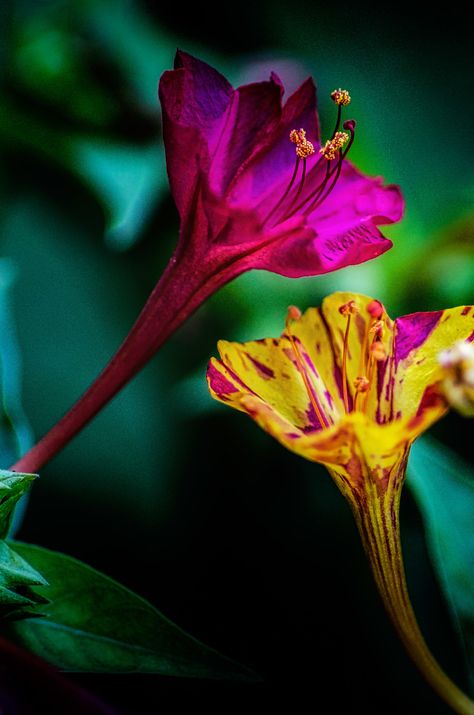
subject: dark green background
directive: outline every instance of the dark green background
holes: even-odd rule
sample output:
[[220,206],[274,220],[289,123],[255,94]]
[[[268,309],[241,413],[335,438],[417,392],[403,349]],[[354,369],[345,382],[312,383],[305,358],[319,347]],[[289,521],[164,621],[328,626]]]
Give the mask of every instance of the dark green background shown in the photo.
[[[332,128],[334,108],[327,95],[335,87],[349,87],[353,98],[349,113],[359,121],[352,159],[365,171],[401,185],[407,202],[405,221],[386,230],[396,247],[376,261],[329,276],[295,281],[264,273],[247,274],[216,294],[177,334],[145,370],[43,473],[35,486],[20,538],[75,555],[135,589],[192,634],[255,670],[265,679],[262,685],[240,685],[147,677],[75,676],[77,680],[129,714],[150,715],[199,705],[222,713],[252,705],[277,710],[290,698],[289,712],[306,712],[305,697],[313,712],[449,712],[423,683],[399,645],[375,593],[350,513],[324,469],[289,454],[241,416],[211,401],[204,384],[205,365],[219,338],[250,339],[280,333],[287,305],[316,306],[324,295],[336,289],[358,290],[383,300],[391,316],[471,302],[474,277],[471,54],[469,20],[446,8],[409,11],[383,6],[258,1],[245,6],[100,0],[58,2],[15,0],[2,6],[2,199],[1,276],[12,283],[10,293],[23,365],[23,406],[35,436],[43,434],[85,389],[121,342],[169,257],[177,236],[177,216],[167,189],[156,88],[160,74],[171,66],[177,45],[213,63],[236,84],[267,76],[271,67],[297,81],[312,73],[318,85],[323,135]],[[402,503],[402,524],[410,591],[424,632],[437,657],[459,683],[467,686],[462,656],[428,559],[420,516],[407,490]],[[451,415],[431,431],[469,460],[473,424]]]

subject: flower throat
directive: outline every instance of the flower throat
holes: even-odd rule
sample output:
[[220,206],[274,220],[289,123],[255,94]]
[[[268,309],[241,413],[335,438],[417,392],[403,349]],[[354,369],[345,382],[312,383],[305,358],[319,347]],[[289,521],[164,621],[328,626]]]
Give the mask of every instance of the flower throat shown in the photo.
[[[349,337],[354,316],[360,311],[353,299],[339,307],[339,313],[347,318],[343,337],[341,374],[342,382],[342,398],[346,415],[354,411],[366,413],[367,409],[370,389],[376,379],[378,362],[384,361],[387,356],[386,350],[382,341],[384,326],[382,318],[384,311],[382,304],[375,299],[366,307],[370,318],[366,326],[358,365],[357,376],[353,382],[354,394],[353,399],[349,391],[348,386],[347,365],[349,357]],[[289,340],[297,369],[300,373],[311,404],[322,429],[326,429],[334,423],[331,417],[325,414],[319,400],[309,372],[306,368],[298,343],[299,339],[292,333],[291,324],[301,318],[301,311],[295,306],[289,306],[286,322],[286,335]]]

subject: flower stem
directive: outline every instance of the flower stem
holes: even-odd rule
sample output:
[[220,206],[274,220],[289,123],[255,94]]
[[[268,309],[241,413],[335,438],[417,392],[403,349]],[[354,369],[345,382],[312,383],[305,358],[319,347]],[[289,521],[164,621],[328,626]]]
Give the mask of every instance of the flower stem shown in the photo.
[[[377,586],[385,607],[410,657],[433,689],[458,715],[474,715],[474,702],[457,687],[443,671],[428,648],[421,633],[408,595],[401,549],[399,519],[399,507],[402,479],[390,480],[387,488],[381,489],[379,485],[370,479],[364,480],[363,491],[353,492],[351,496],[344,490],[350,502],[362,540]],[[404,465],[400,468],[404,473]]]
[[107,365],[86,391],[65,415],[52,428],[44,437],[13,465],[10,469],[23,472],[36,472],[66,446],[69,442],[121,389],[142,368],[169,337],[200,304],[223,282],[217,275],[196,270],[193,266],[192,251],[187,250],[173,256],[127,336]]

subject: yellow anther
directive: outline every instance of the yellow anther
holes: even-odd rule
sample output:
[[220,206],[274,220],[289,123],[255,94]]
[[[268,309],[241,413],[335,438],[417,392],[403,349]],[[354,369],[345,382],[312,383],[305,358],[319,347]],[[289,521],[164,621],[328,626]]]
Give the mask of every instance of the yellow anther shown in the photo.
[[339,313],[344,316],[358,314],[359,310],[355,301],[351,300],[346,303],[340,306],[339,309]]
[[339,88],[335,90],[331,93],[331,98],[336,105],[346,106],[350,104],[351,100],[350,94],[347,90]]
[[310,141],[306,139],[306,131],[302,128],[298,130],[294,129],[290,132],[289,137],[292,143],[296,144],[296,154],[298,158],[306,158],[311,155],[315,153],[314,146]]
[[353,385],[357,393],[365,393],[369,390],[370,384],[370,382],[367,377],[363,376],[358,376],[354,381]]
[[342,132],[338,131],[339,132],[336,132],[332,140],[331,140],[336,149],[339,149],[343,147],[348,140],[349,136],[346,132]]
[[297,306],[292,305],[288,307],[287,318],[289,320],[298,320],[300,319],[302,314],[300,310]]
[[382,342],[375,340],[370,347],[370,352],[372,357],[377,361],[381,361],[386,359],[387,355],[385,348]]
[[314,147],[312,143],[307,140],[303,140],[305,141],[296,146],[296,153],[299,158],[306,158],[311,155],[315,153]]
[[337,151],[338,150],[334,148],[333,143],[328,140],[325,145],[320,148],[319,153],[323,155],[326,160],[331,161],[336,158]]
[[333,160],[336,156],[337,152],[346,144],[349,138],[348,134],[344,132],[337,132],[331,140],[327,140],[324,146],[320,148],[320,153],[328,160]]
[[438,360],[443,370],[444,376],[442,383],[442,387],[444,395],[449,404],[465,416],[474,416],[474,344],[460,341],[453,345],[453,347],[440,353],[438,357]]
[[306,140],[306,132],[302,127],[300,130],[292,129],[289,136],[291,142],[295,144],[299,144],[304,141]]

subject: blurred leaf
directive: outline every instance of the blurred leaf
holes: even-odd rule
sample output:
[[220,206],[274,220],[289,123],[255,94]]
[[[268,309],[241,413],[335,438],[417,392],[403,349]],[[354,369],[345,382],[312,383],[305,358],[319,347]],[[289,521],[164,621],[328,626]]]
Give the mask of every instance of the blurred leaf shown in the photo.
[[12,314],[11,297],[11,289],[15,282],[16,272],[13,262],[7,259],[0,259],[0,392],[1,396],[0,407],[0,454],[1,464],[5,466],[12,464],[32,443],[31,432],[20,402],[21,380],[20,372],[21,364],[16,332]]
[[[16,273],[13,263],[7,259],[0,259],[0,333],[1,337],[0,346],[0,464],[6,466],[11,464],[25,451],[32,445],[32,435],[20,402],[21,382],[21,362],[11,304],[11,289],[15,279]],[[26,502],[24,499],[16,510],[11,533],[19,526]],[[15,505],[22,493],[27,491],[29,485],[25,485],[24,489],[14,489],[15,499]],[[5,521],[2,515],[5,504],[0,505],[0,527],[3,528]],[[7,520],[10,527],[13,513],[12,511]],[[5,538],[6,532],[2,531],[0,538]],[[13,493],[7,502],[11,505]]]
[[144,13],[140,11],[140,5],[123,0],[103,0],[97,4],[84,3],[82,7],[87,14],[89,27],[101,47],[105,47],[131,85],[138,100],[152,112],[158,115],[159,111],[157,92],[159,78],[165,70],[171,68],[175,51],[178,42],[168,31],[164,32]]
[[[421,245],[413,246],[411,258],[402,272],[398,271],[392,275],[392,282],[403,297],[403,311],[424,310],[436,310],[446,306],[463,305],[471,301],[474,278],[474,217],[471,211],[463,216],[459,216],[457,220],[445,226],[433,236],[428,257]],[[396,268],[396,261],[392,266]]]
[[421,260],[415,265],[411,275],[422,276],[422,281],[426,286],[430,296],[436,296],[437,301],[446,305],[462,305],[471,292],[474,284],[474,252],[455,247],[438,250],[432,248],[430,264],[426,265],[426,260]]
[[50,127],[46,124],[38,121],[32,113],[27,113],[8,98],[2,96],[2,111],[0,115],[0,143],[10,150],[14,147],[45,157],[70,171],[70,162],[68,136],[67,132]]
[[127,249],[136,240],[151,214],[168,190],[168,182],[162,145],[158,142],[145,146],[115,143],[98,138],[88,137],[53,130],[29,117],[11,103],[7,103],[3,108],[0,120],[0,141],[10,147],[16,144],[50,160],[82,179],[94,193],[108,215],[106,239],[111,247],[122,250]]
[[128,248],[136,239],[158,202],[167,191],[168,183],[162,146],[157,143],[144,147],[115,144],[93,139],[76,139],[73,143],[73,165],[81,176],[85,179],[101,200],[109,215],[106,238],[111,247],[123,250]]
[[9,634],[16,642],[64,670],[88,672],[147,672],[173,676],[255,680],[256,676],[242,666],[224,657],[187,634],[171,622],[148,602],[111,579],[71,557],[35,546],[14,542],[14,548],[45,574],[50,584],[47,592],[51,602],[42,609],[46,617],[39,619],[26,619],[9,625]]
[[472,689],[474,690],[474,485],[473,467],[461,460],[449,450],[432,439],[424,438],[415,443],[412,449],[408,471],[408,481],[424,518],[428,544],[434,566],[449,605],[464,646]]
[[59,3],[45,8],[29,6],[24,12],[16,12],[11,23],[12,53],[11,73],[13,83],[34,99],[43,102],[51,109],[70,119],[98,126],[104,126],[116,117],[117,107],[113,97],[100,86],[100,78],[90,65],[90,48],[85,37],[84,28],[80,26],[80,15],[74,12],[65,13]]

